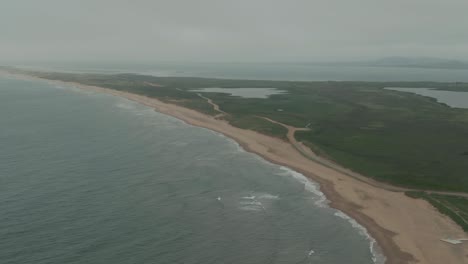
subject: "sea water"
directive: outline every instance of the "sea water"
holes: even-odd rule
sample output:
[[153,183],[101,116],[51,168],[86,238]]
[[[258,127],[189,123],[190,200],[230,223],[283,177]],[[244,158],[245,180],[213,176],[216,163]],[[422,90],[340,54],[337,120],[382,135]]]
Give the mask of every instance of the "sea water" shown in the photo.
[[40,81],[30,81],[0,77],[0,264],[122,263],[193,264],[198,263],[269,264],[273,263],[362,264],[383,262],[373,240],[361,226],[342,213],[328,207],[319,186],[302,175],[287,168],[272,164],[253,154],[247,153],[233,141],[217,133],[201,128],[191,126],[179,120],[156,112],[149,108],[122,98],[80,90],[71,86],[63,86]]
[[468,69],[439,69],[417,68],[393,67],[354,66],[334,65],[321,65],[294,63],[173,63],[90,63],[42,63],[38,65],[31,64],[25,65],[16,65],[20,67],[26,67],[35,70],[53,71],[79,73],[100,73],[104,74],[131,73],[159,76],[182,76],[236,79],[271,80],[310,81],[421,81],[452,82],[468,82]]

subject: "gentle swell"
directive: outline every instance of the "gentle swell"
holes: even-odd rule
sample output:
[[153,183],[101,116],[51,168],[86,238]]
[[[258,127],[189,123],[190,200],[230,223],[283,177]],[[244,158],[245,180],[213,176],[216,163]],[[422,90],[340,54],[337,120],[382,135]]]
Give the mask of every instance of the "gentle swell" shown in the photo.
[[377,264],[382,264],[386,262],[386,257],[382,254],[380,249],[375,239],[368,233],[367,229],[358,223],[355,220],[344,213],[340,211],[335,212],[336,217],[337,216],[348,221],[352,226],[358,230],[360,234],[364,236],[370,243],[370,250],[373,256],[373,262]]
[[[324,193],[320,191],[320,185],[317,183],[312,181],[304,175],[284,166],[280,166],[280,170],[282,171],[281,175],[292,177],[304,185],[304,189],[314,195],[314,204],[321,208],[329,208],[329,202]],[[352,226],[358,230],[360,234],[366,238],[370,243],[370,250],[373,256],[373,262],[376,264],[382,264],[386,262],[386,260],[374,238],[370,236],[366,228],[359,224],[355,220],[337,209],[334,215],[347,220]],[[264,210],[263,204],[255,200],[255,196],[250,203],[245,201],[241,203],[241,210],[255,211]],[[226,139],[233,144],[238,152],[246,152],[244,148],[239,143],[232,139],[227,137],[221,133],[207,129],[210,132]],[[133,102],[124,101],[126,102],[121,101],[115,105],[119,108],[127,110],[134,110],[135,106]],[[257,194],[256,198],[265,199],[279,199],[279,197],[274,195],[264,193],[262,194]],[[271,164],[271,163],[260,156],[255,155],[253,156],[264,162]],[[55,87],[58,88],[71,88],[67,85],[66,87]],[[242,197],[246,199],[252,197]]]
[[297,180],[304,185],[305,190],[306,190],[311,193],[314,194],[314,200],[315,200],[314,204],[321,208],[328,207],[329,202],[323,192],[320,191],[320,187],[319,184],[312,181],[302,174],[281,165],[280,169],[284,172],[281,174],[285,175],[290,176]]
[[[281,165],[281,170],[284,171],[284,174],[291,176],[300,182],[304,184],[304,188],[308,191],[314,194],[315,198],[315,205],[322,208],[327,207],[329,202],[323,192],[321,192],[319,184],[312,181],[306,177],[302,174]],[[375,239],[371,237],[366,228],[359,224],[355,220],[344,213],[338,210],[333,214],[336,216],[344,219],[348,221],[353,227],[359,231],[359,233],[363,236],[369,241],[371,254],[373,255],[372,259],[375,264],[382,264],[386,262],[386,257],[382,254],[380,249]]]

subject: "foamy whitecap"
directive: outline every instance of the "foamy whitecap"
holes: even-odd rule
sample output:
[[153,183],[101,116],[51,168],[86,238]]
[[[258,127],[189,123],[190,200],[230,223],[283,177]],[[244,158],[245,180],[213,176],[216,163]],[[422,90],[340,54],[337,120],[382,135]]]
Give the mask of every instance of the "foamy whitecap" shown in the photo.
[[[235,150],[232,152],[236,154],[239,153],[244,153],[246,152],[238,142],[231,138],[226,136],[223,134],[219,132],[212,130],[204,128],[200,128],[202,129],[203,129],[214,135],[227,141],[235,147]],[[201,127],[197,127],[199,128]]]
[[[83,89],[72,84],[58,84],[54,82],[49,82],[50,85],[56,89],[63,90],[71,91],[82,94],[89,95],[95,95],[95,92],[89,90]],[[46,82],[48,82],[47,80]]]
[[127,110],[133,110],[135,109],[135,105],[132,103],[128,101],[123,101],[125,102],[119,102],[115,105],[119,108]]
[[259,206],[263,206],[262,203],[254,200],[255,201],[241,201],[240,204],[243,205],[252,205]]
[[[319,184],[313,182],[306,177],[302,174],[281,165],[281,170],[283,171],[283,175],[291,176],[300,182],[304,184],[304,188],[315,195],[317,200],[315,202],[316,205],[320,207],[328,207],[329,202],[324,194],[320,190]],[[342,212],[338,210],[333,214],[339,217],[345,219],[350,222],[353,227],[370,242],[370,250],[372,255],[372,259],[374,263],[379,264],[384,264],[386,260],[385,256],[381,252],[379,248],[377,243],[374,238],[370,236],[366,229],[352,218]]]
[[230,143],[234,145],[236,149],[235,150],[236,153],[244,153],[245,151],[239,143],[232,139],[227,137],[220,133],[216,132],[218,135],[226,139],[227,138]]
[[241,210],[254,211],[262,211],[266,210],[266,208],[264,204],[260,201],[258,200],[259,196],[264,195],[266,194],[262,194],[260,195],[255,195],[245,196],[241,197],[239,202],[240,208]]
[[386,257],[381,253],[381,249],[379,248],[377,243],[375,239],[369,234],[366,228],[361,225],[354,219],[350,217],[346,214],[340,211],[336,211],[334,215],[346,220],[356,229],[360,231],[358,232],[367,239],[370,243],[370,250],[373,257],[372,258],[373,262],[377,264],[384,264],[386,261]]
[[[320,190],[320,186],[306,177],[302,174],[284,166],[280,166],[280,170],[282,171],[281,175],[289,176],[294,178],[304,185],[304,189],[313,194],[314,196],[314,203],[319,207],[328,207],[328,201],[325,195]],[[365,236],[370,243],[370,250],[373,256],[373,262],[377,264],[384,264],[387,258],[381,254],[375,239],[370,236],[366,229],[349,216],[340,211],[336,211],[334,214],[339,217],[347,220],[352,226],[358,230],[361,235]],[[257,199],[274,200],[279,199],[279,196],[266,193],[257,193],[254,195],[241,197],[244,201],[239,201],[240,209],[246,211],[265,211],[265,206]],[[129,110],[137,110],[141,113],[146,111],[140,109],[136,109],[136,103],[129,101],[116,103],[118,108]],[[231,139],[226,137],[222,134],[211,130],[207,130],[218,136],[226,139],[235,146],[237,152],[245,152],[241,145]],[[256,154],[252,156],[266,163],[272,164]],[[315,253],[312,249],[308,254],[310,256]],[[150,112],[154,114],[154,110]],[[176,120],[176,122],[180,120]]]
[[[317,200],[316,203],[317,205],[322,204],[326,207],[326,200],[325,196],[321,193],[318,185],[309,180],[303,175],[285,167],[281,167],[282,172],[283,170],[283,175],[291,176],[296,179],[304,185],[305,190],[309,191],[314,194],[314,201]],[[260,198],[260,194],[256,193],[255,195],[259,197],[252,198],[262,201],[260,202],[256,201],[255,203],[246,204],[242,205],[237,205],[241,210],[252,211],[260,211],[265,210],[264,206],[269,209],[267,199],[273,200],[273,198]],[[354,222],[359,226],[355,226],[352,221],[350,221],[353,227],[363,229],[365,235],[369,236],[369,241],[371,241],[370,245],[372,254],[374,254],[374,262],[379,264],[384,262],[386,260],[380,261],[376,252],[377,247],[374,239],[371,238],[368,234],[366,229],[358,224],[355,220]],[[146,115],[146,114],[154,116],[154,115],[159,116],[162,118],[167,116],[160,114],[156,113],[151,109],[138,105],[134,108],[137,115]],[[248,154],[253,158],[260,160],[270,165],[272,164],[259,156],[252,154]],[[238,151],[245,152],[239,144],[235,143],[235,141],[230,140],[238,149]],[[168,120],[174,120],[170,123],[175,122],[179,123],[179,120],[171,117],[167,117]],[[157,122],[166,126],[165,118],[162,122],[159,119]],[[329,209],[325,209],[330,211],[335,213],[335,210]],[[216,199],[220,202],[220,196]],[[340,217],[344,218],[343,215],[346,217],[343,213]],[[221,136],[224,137],[222,134],[216,133]],[[342,212],[337,212],[338,216]],[[181,124],[186,122],[180,121]],[[304,255],[308,252],[304,251]],[[243,196],[246,197],[253,197],[251,196]],[[151,123],[157,123],[156,122],[149,122]],[[273,166],[277,167],[276,165],[272,165]]]
[[280,199],[279,198],[279,196],[278,195],[274,195],[266,193],[261,193],[263,194],[257,194],[258,198],[259,199],[274,200]]
[[315,205],[319,206],[320,207],[327,207],[328,205],[328,201],[325,195],[320,190],[320,185],[310,180],[302,174],[283,166],[280,167],[282,174],[280,175],[290,176],[297,180],[301,183],[304,184],[304,189],[310,192],[310,193],[314,194]]
[[[320,185],[310,180],[302,174],[284,166],[280,166],[281,173],[280,175],[290,176],[297,180],[305,186],[303,188],[314,195],[315,205],[319,207],[328,207],[328,201],[325,195],[320,190]],[[385,263],[386,259],[384,255],[380,253],[380,250],[374,238],[371,237],[365,228],[358,223],[356,221],[340,211],[336,211],[335,215],[350,222],[352,226],[358,230],[361,235],[365,236],[370,243],[370,249],[372,256],[373,262],[377,264],[381,264]],[[279,197],[271,194],[264,193],[250,196],[244,196],[243,199],[252,199],[252,202],[240,202],[240,209],[246,211],[264,211],[265,209],[264,205],[256,199],[279,199]],[[242,147],[242,146],[232,139],[225,136],[221,133],[206,129],[208,131],[227,140],[236,147],[235,152],[246,152]],[[129,110],[136,110],[135,103],[128,101],[124,103],[120,102],[116,107]],[[265,163],[272,164],[260,156],[251,154],[254,158]],[[186,123],[186,122],[167,116],[169,118],[177,123]],[[312,249],[309,253],[310,256],[315,253]],[[151,110],[152,115],[156,113]],[[137,109],[141,112],[143,110]]]
[[55,84],[57,85],[53,85],[54,88],[62,90],[68,90],[72,87],[64,87],[66,86]]
[[[187,146],[189,144],[188,142],[180,141],[173,141],[175,142],[170,142],[169,145],[171,145],[179,147]],[[208,158],[198,158],[196,159],[200,161],[203,160],[212,160]]]
[[240,209],[246,211],[262,211],[263,209],[263,208],[259,206],[255,206],[249,205],[247,206],[241,206]]
[[[157,125],[159,129],[164,130],[168,130],[175,129],[179,128],[180,120],[157,112],[152,108],[127,99],[119,98],[115,101],[114,106],[125,111],[128,111],[137,116],[141,117],[144,123],[150,125]],[[179,143],[182,147],[188,144],[180,142],[176,142],[172,144],[178,146]],[[153,118],[157,116],[157,119]]]

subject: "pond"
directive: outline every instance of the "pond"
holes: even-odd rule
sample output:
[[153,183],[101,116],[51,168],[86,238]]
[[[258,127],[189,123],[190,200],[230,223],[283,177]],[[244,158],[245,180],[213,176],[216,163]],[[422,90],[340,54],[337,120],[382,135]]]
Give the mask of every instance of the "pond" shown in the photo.
[[196,90],[191,90],[192,92],[223,93],[229,94],[232,96],[237,96],[245,98],[267,98],[272,95],[277,94],[284,94],[288,92],[274,88],[222,88],[214,87],[212,88],[204,88]]
[[388,87],[384,89],[405,92],[409,92],[417,94],[434,98],[440,103],[444,103],[451,107],[458,108],[468,108],[468,92],[447,91],[441,90],[436,90],[432,88],[415,88],[393,87]]

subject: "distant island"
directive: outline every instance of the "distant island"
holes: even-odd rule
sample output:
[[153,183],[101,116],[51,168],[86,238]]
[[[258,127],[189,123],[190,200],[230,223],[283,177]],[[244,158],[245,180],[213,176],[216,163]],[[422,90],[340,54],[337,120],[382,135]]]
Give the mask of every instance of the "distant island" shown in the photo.
[[468,69],[468,62],[460,60],[448,59],[425,57],[407,57],[395,56],[393,57],[387,57],[373,60],[351,61],[323,62],[325,63],[310,63],[313,64],[325,65],[348,66],[354,66],[377,67],[400,67],[413,68],[436,69]]

